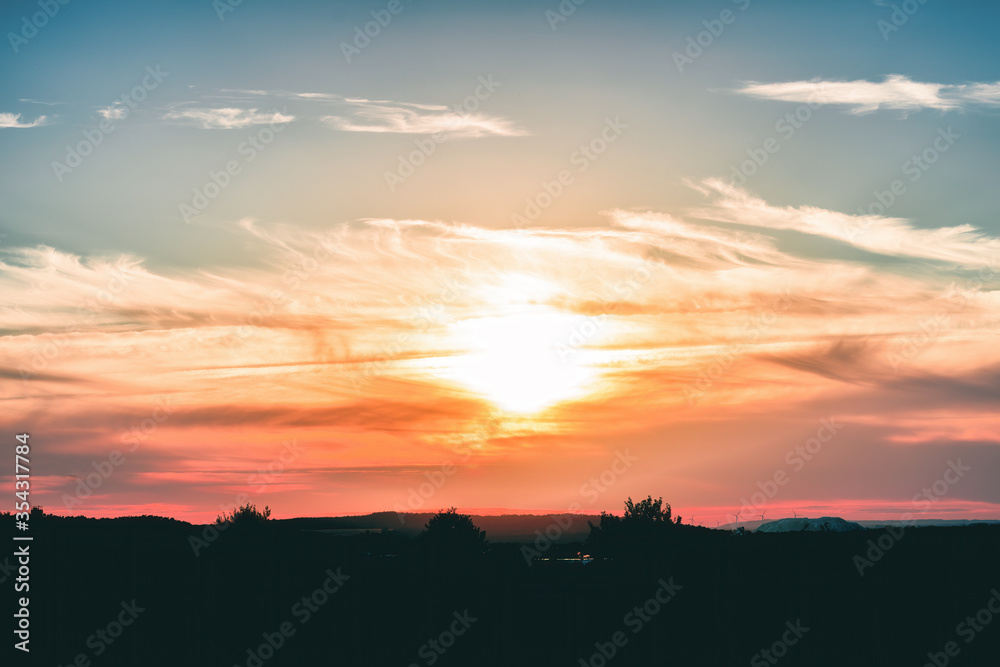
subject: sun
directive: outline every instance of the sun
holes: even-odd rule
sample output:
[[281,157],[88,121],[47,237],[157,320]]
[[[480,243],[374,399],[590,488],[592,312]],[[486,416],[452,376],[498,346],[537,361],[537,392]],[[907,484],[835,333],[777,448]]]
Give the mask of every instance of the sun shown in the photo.
[[467,350],[465,354],[454,358],[447,374],[506,411],[523,414],[537,412],[562,401],[582,396],[594,372],[583,363],[580,342],[586,342],[579,331],[583,317],[565,314],[550,308],[540,307],[497,316],[466,319],[452,325],[452,335]]

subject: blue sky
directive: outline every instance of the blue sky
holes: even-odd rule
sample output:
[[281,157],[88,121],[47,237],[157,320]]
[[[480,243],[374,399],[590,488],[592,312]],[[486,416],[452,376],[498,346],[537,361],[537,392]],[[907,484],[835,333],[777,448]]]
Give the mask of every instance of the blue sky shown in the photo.
[[[220,17],[210,2],[184,3],[152,11],[126,2],[68,3],[16,55],[8,45],[2,59],[2,112],[51,119],[46,127],[0,134],[9,172],[2,182],[6,231],[34,243],[58,238],[75,250],[136,250],[180,261],[191,256],[190,238],[206,252],[230,245],[216,226],[235,216],[280,215],[290,203],[304,213],[296,222],[308,224],[381,216],[460,220],[493,226],[509,225],[509,214],[610,116],[620,116],[630,127],[622,142],[590,171],[590,187],[545,214],[550,225],[596,224],[604,208],[688,205],[698,198],[682,181],[724,175],[773,132],[774,123],[797,105],[742,97],[731,92],[746,81],[879,80],[890,74],[945,84],[995,81],[989,26],[999,10],[983,3],[927,3],[885,41],[876,21],[891,19],[891,8],[864,2],[809,5],[798,3],[584,3],[553,31],[544,11],[558,11],[558,3],[519,3],[499,9],[487,3],[407,3],[363,52],[347,64],[339,46],[384,5],[373,3],[288,3],[278,6],[246,1]],[[995,110],[880,112],[858,117],[825,107],[752,180],[752,189],[772,203],[811,204],[848,212],[868,203],[875,188],[890,183],[908,155],[923,149],[940,125],[952,125],[964,138],[953,155],[896,205],[894,213],[931,227],[949,220],[991,229],[993,199],[982,192],[996,153]],[[202,230],[180,227],[176,207],[251,133],[240,130],[205,132],[163,121],[171,105],[208,102],[224,88],[323,93],[348,97],[453,106],[473,91],[478,76],[490,74],[502,85],[482,108],[523,128],[526,136],[456,141],[442,149],[412,183],[390,194],[383,177],[413,137],[339,134],[315,121],[328,110],[303,108],[287,132],[203,218]],[[171,74],[76,172],[59,184],[50,165],[100,119],[95,112],[139,83],[148,64]],[[670,56],[728,7],[736,18],[684,72],[678,72]],[[18,32],[22,17],[38,10],[35,3],[5,4],[4,32]],[[281,110],[289,101],[271,98],[258,101],[261,109]],[[101,183],[116,182],[113,200]]]

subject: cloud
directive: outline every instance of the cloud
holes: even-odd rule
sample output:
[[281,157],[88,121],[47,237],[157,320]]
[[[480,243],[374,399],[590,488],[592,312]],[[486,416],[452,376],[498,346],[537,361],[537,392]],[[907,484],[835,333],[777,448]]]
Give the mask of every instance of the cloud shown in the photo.
[[421,134],[445,133],[453,136],[470,137],[497,136],[524,136],[526,132],[518,128],[510,121],[500,117],[454,109],[441,105],[425,105],[387,101],[345,98],[342,103],[348,107],[344,114],[327,116],[322,119],[332,127],[342,131],[357,132]]
[[169,111],[163,119],[178,121],[193,124],[204,129],[238,129],[267,124],[285,124],[294,120],[294,116],[275,111],[271,112],[261,112],[256,108],[247,109],[233,108],[195,108],[191,109]]
[[224,93],[234,93],[244,95],[267,96],[275,95],[275,93],[269,91],[257,89],[220,89],[219,92]]
[[18,128],[22,129],[27,128],[38,127],[47,124],[47,116],[42,115],[31,122],[21,122],[21,114],[7,113],[0,113],[0,128]]
[[122,119],[128,115],[128,108],[120,103],[103,108],[96,110],[105,119],[114,121]]
[[842,338],[832,343],[820,343],[803,350],[797,350],[775,354],[762,354],[761,358],[804,372],[815,374],[822,377],[852,384],[868,384],[892,375],[888,364],[884,360],[884,351],[878,342],[867,338],[855,339]]
[[719,196],[710,206],[697,211],[697,215],[712,220],[782,230],[792,230],[837,240],[867,251],[890,256],[927,259],[969,266],[992,266],[1000,268],[1000,239],[990,237],[980,230],[970,225],[921,229],[913,226],[907,219],[867,215],[852,215],[811,206],[791,207],[773,206],[741,189],[714,179],[709,179],[696,186],[706,193],[713,192]]
[[644,241],[658,248],[657,256],[672,264],[684,262],[693,267],[711,268],[732,267],[739,265],[791,263],[795,260],[780,252],[774,247],[773,240],[763,235],[729,230],[683,221],[673,216],[652,212],[639,213],[616,210],[608,214],[615,225],[628,229],[647,233]]
[[[755,461],[780,458],[817,428],[819,418],[834,414],[852,429],[827,455],[831,461],[878,454],[880,461],[937,462],[974,439],[996,441],[989,417],[1000,383],[996,323],[1000,294],[981,281],[965,301],[950,303],[943,297],[950,279],[977,278],[977,269],[926,270],[929,242],[904,220],[895,233],[920,239],[923,251],[891,263],[867,255],[843,261],[843,239],[823,232],[839,214],[815,208],[781,208],[746,193],[698,184],[715,202],[697,211],[612,211],[598,227],[502,229],[426,220],[369,219],[323,228],[244,221],[230,229],[234,247],[246,248],[253,261],[195,267],[160,267],[133,256],[78,256],[53,248],[0,246],[0,293],[8,295],[0,315],[0,393],[8,432],[35,414],[46,414],[51,474],[84,475],[95,458],[137,432],[143,436],[128,465],[102,488],[126,504],[194,497],[203,508],[223,502],[215,478],[193,490],[177,472],[229,473],[266,466],[293,437],[304,451],[278,482],[333,507],[364,486],[361,510],[405,500],[406,483],[371,472],[392,465],[416,468],[457,459],[455,448],[469,446],[477,485],[500,490],[515,472],[536,476],[531,488],[552,487],[551,468],[560,468],[567,488],[608,464],[600,459],[626,441],[651,470],[671,460],[689,477],[717,480],[718,490],[690,488],[715,503],[736,483],[754,489]],[[448,375],[480,348],[473,323],[501,319],[537,323],[548,317],[565,324],[564,361],[593,370],[596,390],[556,406],[540,420],[501,417],[487,429],[495,410],[475,389]],[[821,237],[806,253],[776,230],[807,229]],[[936,243],[947,257],[971,254],[962,235]],[[480,497],[457,476],[446,492],[467,502]],[[949,430],[965,413],[978,415],[977,429]],[[144,430],[157,416],[160,396],[170,411],[154,432]],[[937,330],[925,325],[938,312],[948,316]],[[835,246],[834,259],[817,258],[824,246]],[[873,476],[863,493],[885,490]],[[920,423],[894,419],[918,411]],[[540,463],[571,460],[570,469]],[[291,495],[281,505],[299,508]]]
[[[450,108],[443,105],[422,104],[346,97],[329,93],[270,90],[222,89],[216,95],[206,96],[204,104],[232,105],[223,108],[203,107],[169,111],[164,118],[195,124],[206,129],[242,127],[273,122],[288,122],[297,117],[286,113],[260,114],[257,108],[247,109],[239,108],[243,104],[262,104],[261,98],[272,98],[276,104],[290,105],[304,117],[317,118],[330,127],[340,131],[353,132],[411,134],[429,134],[442,133],[453,137],[522,136],[529,134],[511,121],[502,117],[479,112],[467,111],[460,105]],[[321,108],[326,115],[312,115]]]
[[305,99],[328,100],[326,101],[338,99],[335,95],[323,93],[297,93],[293,95],[298,98]]
[[843,81],[810,80],[775,83],[749,82],[735,92],[759,98],[792,102],[846,106],[851,113],[862,114],[882,109],[912,111],[923,109],[933,109],[944,111],[967,108],[978,105],[1000,105],[1000,83],[974,83],[958,85],[918,82],[901,75],[887,75],[881,83],[863,80]]
[[212,97],[230,97],[234,99],[246,98],[246,96],[269,97],[273,97],[287,99],[299,99],[325,101],[333,101],[344,100],[343,96],[326,93],[302,92],[303,93],[278,90],[242,89],[220,89],[218,93],[223,93],[226,95],[216,95]]
[[971,84],[965,94],[965,98],[969,100],[986,104],[1000,104],[1000,82],[991,84],[983,83]]

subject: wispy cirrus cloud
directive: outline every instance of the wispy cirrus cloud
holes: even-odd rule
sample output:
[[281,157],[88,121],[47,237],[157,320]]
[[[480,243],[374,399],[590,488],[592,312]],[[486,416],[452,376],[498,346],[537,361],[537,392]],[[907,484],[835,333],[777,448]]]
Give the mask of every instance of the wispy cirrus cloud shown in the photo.
[[249,96],[262,97],[271,97],[287,99],[295,99],[325,101],[335,101],[344,100],[343,96],[328,93],[298,92],[278,90],[246,89],[229,89],[227,88],[218,90],[219,95],[215,95],[215,97],[227,97],[234,99],[245,98]]
[[387,133],[422,134],[445,133],[453,136],[472,137],[495,136],[521,136],[528,134],[509,120],[502,117],[450,108],[442,105],[429,105],[379,100],[345,98],[342,103],[347,107],[343,114],[326,116],[322,120],[332,127],[341,131]]
[[1000,82],[995,83],[982,83],[970,84],[965,91],[965,98],[971,101],[979,102],[985,104],[1000,104]]
[[[226,105],[225,107],[202,107],[172,110],[165,115],[165,119],[196,124],[206,129],[241,127],[272,122],[288,122],[298,117],[318,119],[332,129],[348,132],[411,134],[445,134],[449,136],[471,138],[491,136],[523,136],[530,134],[508,118],[465,109],[460,104],[453,107],[436,104],[425,104],[346,97],[331,93],[249,89],[219,89],[217,93],[205,97],[204,103]],[[267,97],[281,104],[290,104],[297,109],[296,116],[285,113],[262,114],[255,108],[243,110],[242,106],[259,104]]]
[[773,206],[741,189],[710,178],[699,186],[703,192],[713,192],[719,196],[710,206],[698,211],[699,216],[718,221],[781,230],[791,230],[838,240],[870,252],[891,256],[934,260],[969,266],[995,265],[1000,255],[1000,239],[990,237],[980,230],[970,225],[929,228],[918,228],[906,219],[872,215],[864,216],[848,214],[810,206],[794,207]]
[[285,124],[294,120],[295,116],[275,111],[269,112],[263,112],[256,108],[246,109],[227,107],[223,108],[195,108],[169,111],[164,116],[165,120],[176,121],[192,124],[203,129],[238,129],[267,124]]
[[324,93],[313,93],[308,92],[304,93],[297,93],[293,94],[294,97],[302,99],[329,100],[339,99],[335,95]]
[[[621,444],[621,423],[635,425],[628,442],[655,462],[665,438],[690,451],[703,451],[707,441],[727,456],[707,459],[699,470],[738,484],[745,467],[761,456],[756,446],[726,450],[731,436],[696,424],[716,423],[720,406],[740,421],[770,419],[763,446],[782,456],[819,400],[853,429],[844,451],[895,460],[904,444],[913,465],[937,466],[942,450],[960,453],[996,439],[989,417],[1000,379],[995,320],[1000,294],[973,268],[927,271],[924,255],[906,254],[894,263],[863,257],[846,260],[788,243],[774,230],[799,229],[840,239],[824,230],[842,214],[817,208],[781,208],[738,190],[724,191],[699,185],[712,199],[706,209],[692,212],[611,211],[609,224],[597,227],[504,229],[423,220],[366,219],[325,229],[243,221],[231,231],[255,250],[256,263],[163,271],[134,256],[78,256],[49,247],[0,247],[0,292],[10,296],[0,320],[0,399],[5,401],[6,428],[47,409],[54,494],[69,490],[94,457],[148,418],[162,399],[171,412],[101,492],[132,493],[129,502],[146,507],[176,495],[211,507],[219,492],[176,474],[187,469],[241,483],[235,472],[267,465],[291,436],[303,447],[286,491],[311,490],[310,504],[330,488],[362,491],[372,507],[398,492],[399,474],[385,479],[382,466],[440,466],[459,444],[474,443],[475,466],[497,476],[529,459],[598,455]],[[559,405],[551,423],[498,418],[496,430],[483,431],[491,408],[477,389],[454,378],[481,353],[478,325],[505,323],[502,332],[539,334],[538,325],[549,323],[554,359],[594,370],[595,391]],[[941,312],[947,324],[920,353],[896,368],[892,355],[926,336],[923,322]],[[947,300],[948,282],[964,275],[973,285],[961,301]],[[859,498],[884,490],[884,480],[873,478],[856,490]],[[711,378],[697,404],[688,405],[684,388],[701,386]],[[979,421],[976,429],[954,429],[966,414]],[[941,242],[942,253],[968,252],[968,247]],[[920,415],[920,422],[894,423],[900,413]],[[289,494],[284,504],[298,511],[304,502]],[[793,424],[775,440],[774,423]]]
[[0,113],[0,128],[14,128],[23,129],[37,127],[47,124],[49,118],[43,115],[30,122],[25,122],[21,121],[21,114],[7,113]]
[[845,81],[815,80],[768,83],[749,82],[735,92],[759,98],[792,102],[847,106],[850,113],[863,114],[879,110],[891,110],[914,111],[922,109],[933,109],[944,111],[963,109],[977,105],[1000,105],[1000,83],[974,83],[954,85],[939,83],[913,81],[904,75],[887,75],[882,82],[862,80]]
[[24,103],[39,104],[49,106],[59,106],[66,105],[66,102],[49,102],[35,99],[23,98],[19,98],[18,101]]

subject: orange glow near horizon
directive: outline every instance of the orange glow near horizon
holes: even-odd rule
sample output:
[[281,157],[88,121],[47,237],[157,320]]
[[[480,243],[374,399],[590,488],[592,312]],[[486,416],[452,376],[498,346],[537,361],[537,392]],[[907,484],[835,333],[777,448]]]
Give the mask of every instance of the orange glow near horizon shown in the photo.
[[[969,461],[974,469],[921,515],[931,518],[1000,516],[1000,502],[992,504],[989,457],[1000,440],[990,406],[995,397],[989,369],[1000,365],[990,317],[997,300],[975,268],[966,269],[961,298],[948,297],[951,278],[805,256],[770,236],[656,213],[612,212],[604,228],[499,230],[421,221],[369,220],[322,233],[246,220],[233,233],[263,244],[265,266],[211,274],[160,274],[133,258],[97,261],[48,250],[21,249],[3,287],[14,303],[1,314],[3,327],[51,331],[9,338],[5,364],[24,373],[3,385],[6,427],[16,432],[41,413],[47,422],[33,437],[44,443],[50,472],[34,480],[33,497],[55,513],[102,516],[166,511],[178,518],[208,521],[243,497],[283,517],[395,511],[435,511],[448,506],[620,512],[625,497],[661,496],[682,514],[732,513],[779,472],[788,480],[766,502],[771,509],[824,508],[854,519],[891,514],[940,476],[950,460]],[[698,215],[766,227],[785,225],[789,212],[724,188],[718,201]],[[79,312],[80,284],[100,289],[116,277],[127,286],[84,321]],[[96,485],[87,482],[116,449],[125,460]],[[921,344],[929,312],[952,324]],[[844,425],[828,441],[815,440],[826,419]],[[842,225],[841,213],[809,211],[810,220]],[[620,470],[623,451],[638,462]],[[808,458],[795,452],[814,441]]]

